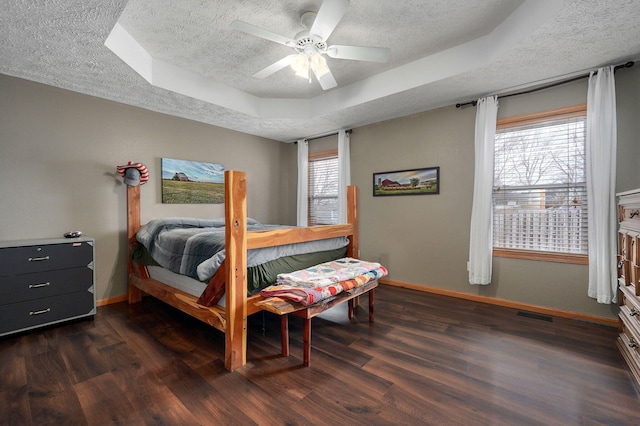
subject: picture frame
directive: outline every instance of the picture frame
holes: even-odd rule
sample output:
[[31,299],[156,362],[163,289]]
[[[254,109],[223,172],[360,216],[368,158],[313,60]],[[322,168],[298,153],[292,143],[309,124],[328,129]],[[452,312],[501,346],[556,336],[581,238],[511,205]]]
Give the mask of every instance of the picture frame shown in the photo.
[[439,194],[440,190],[440,167],[427,167],[423,168],[401,170],[373,173],[373,197],[383,196],[416,195],[428,195]]
[[167,204],[224,204],[224,165],[220,164],[168,158],[161,158],[162,203]]

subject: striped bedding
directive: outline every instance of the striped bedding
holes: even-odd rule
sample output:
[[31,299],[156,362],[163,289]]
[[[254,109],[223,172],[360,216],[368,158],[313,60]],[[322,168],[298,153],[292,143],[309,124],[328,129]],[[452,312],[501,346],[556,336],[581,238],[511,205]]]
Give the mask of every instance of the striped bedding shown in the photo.
[[[176,217],[152,220],[141,228],[137,233],[136,238],[146,249],[155,262],[159,265],[175,273],[181,274],[205,282],[211,279],[225,258],[225,234],[224,219],[207,219]],[[252,267],[290,256],[321,252],[326,252],[347,246],[348,240],[345,236],[331,239],[269,247],[247,251],[247,266]],[[281,225],[267,225],[248,218],[247,223],[247,231],[261,231],[289,227]]]

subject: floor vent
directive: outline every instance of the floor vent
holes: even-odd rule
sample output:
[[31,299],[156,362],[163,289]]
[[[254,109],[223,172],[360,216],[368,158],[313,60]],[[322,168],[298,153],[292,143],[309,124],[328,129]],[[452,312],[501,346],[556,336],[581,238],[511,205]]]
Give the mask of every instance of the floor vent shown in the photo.
[[551,316],[539,314],[528,312],[522,311],[518,311],[516,315],[521,316],[529,318],[536,319],[549,322],[553,322],[553,318]]

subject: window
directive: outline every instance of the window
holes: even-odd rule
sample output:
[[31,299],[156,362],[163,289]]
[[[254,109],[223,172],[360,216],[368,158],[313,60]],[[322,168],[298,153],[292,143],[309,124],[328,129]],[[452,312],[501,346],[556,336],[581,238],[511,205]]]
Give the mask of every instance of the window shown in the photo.
[[338,191],[339,167],[337,150],[332,150],[311,154],[309,156],[309,165],[308,169],[309,175],[308,226],[338,224]]
[[493,198],[493,244],[495,256],[512,257],[587,264],[587,211],[585,142],[586,138],[586,104],[532,115],[499,120],[496,133]]

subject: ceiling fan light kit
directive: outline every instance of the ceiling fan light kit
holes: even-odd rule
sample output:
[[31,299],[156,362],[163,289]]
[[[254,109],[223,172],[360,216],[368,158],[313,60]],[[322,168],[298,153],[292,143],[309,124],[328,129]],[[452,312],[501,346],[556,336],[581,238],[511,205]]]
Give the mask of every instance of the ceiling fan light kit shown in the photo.
[[309,79],[309,70],[311,69],[316,77],[320,78],[329,73],[330,71],[326,63],[326,59],[318,52],[314,52],[308,56],[304,53],[300,53],[292,59],[290,66],[298,76]]
[[289,55],[259,71],[252,76],[256,78],[265,78],[289,65],[294,71],[296,75],[310,80],[310,69],[316,77],[323,90],[328,90],[338,85],[327,64],[325,54],[331,58],[377,62],[387,62],[390,52],[388,48],[335,45],[327,46],[326,42],[346,11],[349,4],[349,0],[324,0],[317,13],[313,12],[303,12],[299,21],[307,29],[297,34],[292,39],[241,21],[234,21],[230,27],[252,35],[281,44],[295,50],[297,54]]
[[329,68],[328,68],[326,60],[323,56],[318,53],[313,53],[309,59],[310,65],[316,76],[319,78],[330,72]]
[[309,79],[309,69],[310,65],[307,57],[303,54],[297,54],[293,59],[290,66],[298,76]]

